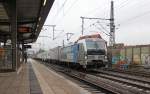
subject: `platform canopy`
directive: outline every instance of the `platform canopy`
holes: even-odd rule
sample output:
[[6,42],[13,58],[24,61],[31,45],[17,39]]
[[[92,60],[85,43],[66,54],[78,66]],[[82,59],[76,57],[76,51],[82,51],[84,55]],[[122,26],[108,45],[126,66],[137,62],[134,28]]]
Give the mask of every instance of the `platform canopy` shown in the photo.
[[[26,43],[30,43],[35,42],[39,34],[46,19],[51,8],[53,4],[54,0],[16,0],[17,22],[17,37],[18,43],[22,43],[22,42],[26,44]],[[11,38],[11,33],[12,33],[10,29],[11,27],[11,22],[10,17],[11,19],[11,14],[13,14],[13,13],[10,6],[12,6],[11,3],[12,1],[16,1],[14,0],[0,0],[0,42],[4,42],[8,40],[7,39]]]

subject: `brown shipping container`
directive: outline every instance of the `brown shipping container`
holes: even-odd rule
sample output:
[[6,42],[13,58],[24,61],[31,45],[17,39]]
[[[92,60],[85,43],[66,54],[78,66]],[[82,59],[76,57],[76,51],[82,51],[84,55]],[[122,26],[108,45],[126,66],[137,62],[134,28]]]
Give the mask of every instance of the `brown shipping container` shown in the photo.
[[120,49],[117,49],[113,48],[112,51],[112,64],[117,64],[120,59],[119,57],[120,55]]
[[120,50],[122,49],[112,49],[112,56],[116,56],[120,55]]
[[131,64],[132,62],[132,47],[128,47],[124,50],[126,50],[126,60],[128,64]]
[[143,64],[147,64],[147,60],[150,54],[150,47],[141,47],[141,63]]
[[140,50],[141,51],[140,47],[136,47],[134,48],[133,49],[133,63],[131,64],[141,64],[141,59],[140,52],[141,54]]
[[120,54],[120,59],[121,61],[125,61],[125,49],[121,49]]

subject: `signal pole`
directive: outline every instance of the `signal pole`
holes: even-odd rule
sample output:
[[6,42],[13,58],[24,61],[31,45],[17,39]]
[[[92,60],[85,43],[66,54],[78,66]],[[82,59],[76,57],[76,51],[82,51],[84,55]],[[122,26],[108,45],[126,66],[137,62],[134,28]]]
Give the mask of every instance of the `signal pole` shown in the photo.
[[54,33],[55,29],[55,26],[57,25],[52,25],[53,31],[53,41],[55,37],[55,31]]
[[83,36],[84,28],[84,17],[80,17],[82,20],[82,32],[81,30]]
[[115,2],[111,1],[111,5],[110,18],[110,34],[109,45],[112,46],[115,44],[115,30],[114,17],[114,3]]

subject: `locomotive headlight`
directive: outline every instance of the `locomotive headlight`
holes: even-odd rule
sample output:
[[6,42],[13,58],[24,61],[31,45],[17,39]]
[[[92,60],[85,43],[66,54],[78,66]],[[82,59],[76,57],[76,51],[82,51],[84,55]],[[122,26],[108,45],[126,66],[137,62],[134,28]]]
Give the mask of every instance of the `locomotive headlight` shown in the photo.
[[106,59],[107,59],[107,56],[103,57]]
[[85,59],[87,59],[87,56],[85,56]]

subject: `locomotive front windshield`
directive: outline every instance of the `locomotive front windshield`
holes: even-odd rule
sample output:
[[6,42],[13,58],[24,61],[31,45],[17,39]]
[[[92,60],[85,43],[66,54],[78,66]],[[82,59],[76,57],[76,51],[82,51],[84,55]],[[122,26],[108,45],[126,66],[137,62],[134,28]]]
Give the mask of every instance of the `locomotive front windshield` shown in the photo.
[[88,41],[90,40],[86,41],[87,53],[89,55],[105,55],[106,53],[106,43],[103,41]]
[[105,42],[101,41],[88,41],[90,40],[86,41],[86,45],[87,49],[97,49],[98,50],[99,49],[104,50],[102,49],[106,49],[106,45]]

